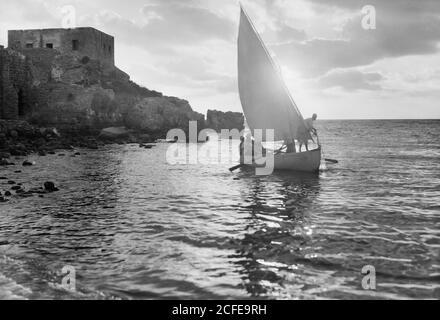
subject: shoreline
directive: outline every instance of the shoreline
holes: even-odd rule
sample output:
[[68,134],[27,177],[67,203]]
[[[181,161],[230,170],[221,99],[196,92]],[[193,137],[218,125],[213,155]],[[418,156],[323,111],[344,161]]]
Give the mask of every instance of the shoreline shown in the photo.
[[161,134],[153,135],[125,129],[121,132],[113,134],[105,134],[104,130],[93,129],[75,130],[59,130],[54,127],[41,127],[32,125],[24,121],[18,121],[0,120],[0,159],[4,160],[16,156],[27,156],[33,154],[37,154],[41,156],[54,153],[61,150],[73,150],[76,148],[81,148],[95,150],[102,146],[115,143],[120,144],[132,144],[136,143],[141,144],[147,144],[154,143],[163,136]]
[[56,155],[62,157],[74,157],[79,156],[86,150],[97,150],[104,146],[114,144],[124,145],[131,144],[138,144],[140,148],[151,149],[158,138],[148,134],[126,130],[119,134],[111,135],[103,135],[104,130],[92,132],[90,130],[69,132],[65,131],[58,132],[55,127],[45,128],[31,125],[25,121],[0,120],[0,203],[6,203],[12,198],[26,198],[34,196],[42,197],[46,194],[59,191],[54,182],[49,180],[45,181],[40,181],[40,187],[36,188],[27,189],[24,183],[18,182],[16,175],[13,178],[7,177],[4,168],[12,168],[15,174],[22,174],[21,168],[32,167],[37,163],[28,160],[27,156],[36,156],[43,158],[49,155]]

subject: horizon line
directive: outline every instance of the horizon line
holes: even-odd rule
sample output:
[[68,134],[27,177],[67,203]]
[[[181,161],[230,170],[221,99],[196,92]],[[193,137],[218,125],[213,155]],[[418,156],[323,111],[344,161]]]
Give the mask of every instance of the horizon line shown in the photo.
[[316,120],[319,121],[327,121],[331,120],[338,121],[359,121],[378,120],[382,120],[395,121],[400,120],[398,121],[417,120],[440,120],[440,118],[342,118],[344,119],[338,118],[320,118]]

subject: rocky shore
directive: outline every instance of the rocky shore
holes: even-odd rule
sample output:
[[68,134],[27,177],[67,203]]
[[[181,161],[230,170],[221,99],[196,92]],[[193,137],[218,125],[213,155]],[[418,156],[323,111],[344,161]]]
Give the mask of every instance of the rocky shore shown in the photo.
[[119,144],[138,143],[141,148],[150,149],[154,146],[155,137],[144,133],[141,133],[121,127],[117,128],[109,128],[98,131],[92,130],[72,133],[60,131],[56,128],[52,127],[41,127],[32,125],[25,121],[20,121],[0,120],[0,203],[8,202],[12,198],[25,198],[35,196],[43,197],[46,194],[58,191],[55,183],[51,181],[41,181],[39,188],[26,188],[23,183],[17,182],[12,178],[6,176],[5,172],[14,172],[14,177],[20,176],[24,167],[33,167],[36,163],[26,159],[26,157],[35,154],[41,157],[45,157],[49,155],[68,156],[73,157],[80,156],[83,150],[95,150],[107,144]]
[[91,130],[87,131],[72,133],[60,131],[56,128],[52,127],[41,127],[30,124],[24,121],[10,121],[0,120],[0,165],[6,165],[10,158],[14,156],[26,156],[34,153],[43,156],[54,153],[60,150],[72,150],[76,148],[97,149],[101,146],[111,143],[123,144],[130,143],[153,143],[158,137],[152,136],[147,134],[121,128],[117,132],[105,130],[97,131]]
[[[48,181],[44,182],[41,187],[36,188],[32,188],[26,191],[26,187],[22,183],[18,183],[12,180],[10,180],[6,177],[0,176],[0,184],[3,180],[5,182],[3,188],[3,189],[7,189],[8,186],[11,189],[9,190],[0,191],[0,203],[4,203],[8,202],[12,198],[27,198],[35,196],[44,197],[44,195],[59,191],[54,182]],[[18,170],[16,173],[20,173]]]

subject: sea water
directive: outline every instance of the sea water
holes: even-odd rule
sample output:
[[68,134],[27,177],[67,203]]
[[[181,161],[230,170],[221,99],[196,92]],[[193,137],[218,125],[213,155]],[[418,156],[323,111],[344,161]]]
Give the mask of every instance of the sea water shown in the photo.
[[[81,150],[81,156],[72,157],[68,151],[65,156],[30,157],[36,166],[19,168],[23,172],[14,174],[18,167],[0,168],[0,175],[24,185],[26,189],[40,186],[45,181],[54,181],[61,191],[42,197],[14,198],[0,206],[0,299],[138,299],[199,298],[336,299],[365,299],[440,298],[440,121],[319,121],[318,128],[326,157],[339,160],[339,164],[330,164],[318,175],[278,172],[268,176],[256,176],[248,169],[229,173],[230,164],[170,165],[166,159],[168,144],[161,144],[149,151],[136,145],[108,146],[99,150]],[[65,267],[74,268],[74,290],[67,290],[63,284]],[[374,276],[375,290],[364,286],[365,276]],[[230,150],[238,160],[238,141],[233,141]],[[7,180],[0,180],[0,191],[8,190]],[[373,267],[374,273],[361,273],[366,266]]]

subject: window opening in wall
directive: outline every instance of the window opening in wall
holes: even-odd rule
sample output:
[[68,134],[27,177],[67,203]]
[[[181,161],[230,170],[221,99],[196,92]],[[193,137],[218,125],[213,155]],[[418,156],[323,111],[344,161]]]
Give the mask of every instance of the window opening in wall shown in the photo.
[[26,46],[26,48],[33,48],[33,43],[27,43]]
[[51,49],[53,49],[53,43],[46,43],[46,48]]
[[77,40],[73,40],[72,43],[72,50],[76,51],[79,50],[79,41]]

